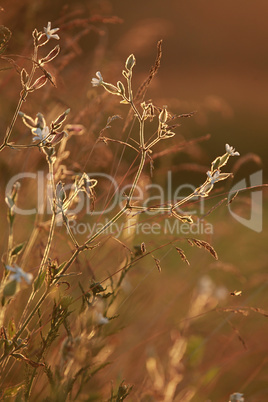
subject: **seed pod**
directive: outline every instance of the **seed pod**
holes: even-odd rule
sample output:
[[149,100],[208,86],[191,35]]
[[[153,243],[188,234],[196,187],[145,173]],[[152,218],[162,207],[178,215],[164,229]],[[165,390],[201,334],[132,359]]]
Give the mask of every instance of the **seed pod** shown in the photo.
[[50,145],[54,146],[55,145],[61,141],[62,139],[68,135],[65,131],[63,131],[59,133],[56,133],[54,137],[50,143]]
[[175,133],[170,131],[168,131],[162,136],[160,137],[163,139],[168,139],[173,137],[174,135],[175,137]]
[[31,92],[35,91],[35,90],[39,89],[45,85],[47,81],[47,77],[44,75],[40,77],[39,77],[29,89],[28,87],[28,91]]
[[66,111],[59,116],[58,117],[54,122],[52,122],[53,129],[55,129],[55,130],[59,128],[66,118],[70,111],[70,109],[69,107]]
[[101,83],[101,84],[106,90],[112,94],[119,95],[121,95],[118,89],[118,88],[111,84],[104,82]]
[[163,106],[163,108],[159,115],[159,122],[163,124],[165,124],[168,118],[167,106]]
[[39,60],[40,65],[41,64],[44,64],[50,62],[52,60],[59,54],[60,50],[60,46],[58,45],[56,46],[55,46],[53,50],[45,57]]

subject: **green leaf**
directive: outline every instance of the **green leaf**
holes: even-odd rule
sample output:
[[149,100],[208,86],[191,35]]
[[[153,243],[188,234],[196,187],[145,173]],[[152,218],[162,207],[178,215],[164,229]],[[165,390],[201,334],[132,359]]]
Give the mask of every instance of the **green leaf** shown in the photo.
[[12,339],[16,333],[16,329],[15,322],[13,318],[11,318],[8,323],[8,329],[7,327],[8,337],[10,339]]
[[193,335],[188,339],[187,352],[186,352],[190,365],[193,367],[197,367],[201,362],[203,358],[204,352],[204,340],[202,337]]
[[0,350],[5,343],[5,340],[4,339],[0,339]]
[[66,261],[62,263],[62,265],[61,263],[57,269],[57,274],[59,274],[63,269],[66,264]]
[[59,303],[62,308],[66,310],[67,310],[70,305],[74,302],[74,300],[72,296],[64,296],[60,299]]
[[204,385],[205,386],[211,382],[216,377],[220,370],[220,368],[216,366],[211,368],[210,368],[203,377],[202,380],[202,382]]
[[20,254],[24,247],[25,243],[25,242],[22,243],[14,247],[11,251],[11,256],[17,255]]
[[20,384],[6,389],[5,389],[2,395],[4,401],[5,398],[11,397],[15,397],[24,387],[25,386]]
[[9,297],[13,296],[16,292],[17,286],[17,281],[15,280],[11,280],[13,281],[9,281],[5,286],[3,290],[3,296],[5,297]]
[[35,281],[34,284],[34,291],[36,292],[42,285],[45,279],[46,275],[46,270],[44,269],[38,276]]

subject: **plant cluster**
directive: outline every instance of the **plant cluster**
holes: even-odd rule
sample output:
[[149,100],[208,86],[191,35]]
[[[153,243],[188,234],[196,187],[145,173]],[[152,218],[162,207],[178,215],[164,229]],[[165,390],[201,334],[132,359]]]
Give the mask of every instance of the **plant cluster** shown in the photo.
[[[14,185],[11,192],[6,195],[7,215],[9,230],[6,253],[1,257],[4,268],[0,287],[1,307],[0,319],[1,335],[1,375],[3,380],[16,365],[25,365],[25,369],[17,384],[1,388],[1,398],[15,397],[27,400],[43,390],[38,388],[37,377],[41,371],[46,377],[51,390],[46,400],[78,400],[83,397],[83,388],[101,370],[109,364],[103,353],[110,323],[118,318],[112,308],[119,295],[127,273],[139,260],[153,252],[147,252],[145,242],[132,251],[125,246],[126,254],[122,266],[103,281],[92,277],[88,284],[80,282],[76,272],[69,271],[82,253],[90,253],[98,247],[106,230],[122,217],[128,219],[146,212],[162,213],[189,225],[194,222],[194,217],[179,213],[178,208],[194,198],[207,197],[218,182],[226,179],[232,175],[221,171],[231,157],[240,155],[226,143],[225,153],[212,162],[202,185],[180,201],[158,206],[142,207],[134,201],[135,192],[147,162],[153,167],[153,153],[156,145],[160,143],[167,149],[169,139],[175,136],[177,126],[174,122],[174,117],[166,105],[159,109],[150,101],[137,102],[137,97],[133,96],[132,78],[136,60],[132,53],[127,59],[122,74],[126,82],[118,81],[116,85],[104,81],[99,71],[91,82],[93,87],[101,87],[110,94],[118,97],[123,107],[128,106],[138,126],[137,135],[131,142],[117,141],[135,152],[138,165],[123,206],[103,226],[81,242],[72,231],[70,220],[77,219],[70,210],[83,192],[88,198],[93,210],[99,183],[85,172],[76,175],[68,191],[61,175],[62,162],[67,160],[66,146],[70,138],[84,133],[83,125],[66,123],[71,109],[64,110],[48,125],[42,112],[37,112],[35,117],[28,116],[23,110],[25,102],[31,94],[49,84],[54,85],[54,79],[46,68],[59,54],[61,46],[57,45],[43,57],[39,55],[40,49],[59,39],[58,28],[52,28],[50,21],[43,31],[33,30],[33,50],[31,71],[20,68],[21,90],[16,109],[2,141],[0,151],[4,152],[7,148],[23,152],[28,148],[38,149],[46,160],[49,177],[49,188],[48,197],[52,213],[46,225],[48,233],[38,269],[31,267],[30,256],[36,242],[42,222],[38,219],[28,240],[18,244],[14,235],[16,224],[16,207],[21,190],[19,181]],[[173,397],[180,378],[173,375],[186,350],[187,342],[185,338],[176,338],[170,352],[171,378],[167,388],[163,377],[163,386],[158,390]],[[52,247],[58,225],[65,225],[66,235],[72,246],[72,252],[68,259],[61,261],[53,257]],[[32,140],[29,144],[21,144],[11,139],[18,117],[31,130]],[[122,401],[128,396],[132,388],[121,381],[116,388],[111,390],[110,401]],[[20,301],[21,292],[29,291],[19,321],[11,319],[11,311]],[[188,243],[207,250],[217,260],[217,253],[207,241],[189,238]],[[8,60],[4,53],[10,34],[9,29],[2,27],[3,39],[0,49],[2,60]],[[72,276],[79,287],[79,297],[65,293],[69,290]],[[52,361],[56,358],[52,348],[59,336],[63,337],[55,366]],[[147,124],[157,121],[157,128],[152,138],[147,136]],[[153,358],[147,361],[149,374],[155,376],[157,372]],[[175,247],[184,263],[190,264],[182,249]],[[181,352],[177,362],[172,360],[173,352],[179,348]],[[156,73],[160,60],[159,56],[149,78]],[[99,139],[107,143],[116,140],[102,135]],[[53,300],[51,311],[45,311],[48,300]],[[161,270],[160,261],[153,256],[157,268]]]

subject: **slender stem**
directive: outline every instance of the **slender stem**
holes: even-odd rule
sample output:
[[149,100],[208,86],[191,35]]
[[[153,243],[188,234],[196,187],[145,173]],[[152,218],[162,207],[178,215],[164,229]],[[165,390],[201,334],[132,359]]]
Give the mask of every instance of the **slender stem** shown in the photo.
[[144,166],[146,158],[146,151],[144,150],[142,150],[141,158],[138,170],[136,174],[135,178],[129,193],[128,198],[129,203],[130,203],[133,196],[133,194],[135,190]]
[[76,248],[79,248],[79,245],[76,239],[75,238],[74,234],[73,234],[69,224],[67,216],[65,215],[63,211],[62,210],[62,215],[63,221],[67,230],[68,233],[70,237]]
[[[8,241],[7,258],[7,265],[10,265],[11,263],[12,258],[11,253],[12,248],[13,244],[13,221],[12,223],[10,222],[9,230]],[[10,212],[11,214],[11,211]]]
[[33,308],[33,309],[30,313],[27,318],[21,326],[19,330],[17,332],[13,339],[13,342],[17,340],[20,336],[31,320],[46,298],[49,292],[49,288],[48,287],[44,293],[37,303]]
[[179,201],[173,205],[172,210],[176,209],[178,207],[188,201],[195,196],[196,196],[196,193],[194,192],[192,193],[186,197]]
[[20,265],[22,269],[25,267],[25,263],[33,247],[39,233],[40,229],[38,226],[38,214],[36,217],[35,225],[33,230],[30,236],[29,240],[22,256],[21,262]]
[[53,211],[51,220],[49,233],[47,242],[43,257],[40,266],[38,276],[42,273],[44,267],[47,261],[51,246],[54,233],[56,221],[56,204],[55,206],[56,198],[56,193],[54,179],[53,162],[49,161],[49,170],[51,183],[51,187],[53,195],[52,202],[52,211]]
[[128,206],[124,206],[114,217],[101,228],[84,243],[83,247],[89,244],[95,240],[100,235],[121,217],[129,207]]
[[[23,102],[25,101],[28,94],[28,92],[26,88],[22,88],[24,89],[21,91],[19,100],[14,114],[11,123],[6,132],[3,142],[0,147],[0,152],[7,146],[11,146],[8,143],[15,124],[20,110]],[[37,67],[36,65],[37,57],[38,47],[35,47],[34,50],[33,63],[31,72],[28,79],[27,86],[29,87],[33,78],[35,71]]]
[[172,205],[165,207],[150,207],[134,206],[130,205],[131,210],[135,210],[143,212],[149,211],[160,212],[171,212],[172,208]]
[[0,152],[6,147],[10,137],[13,129],[19,112],[21,108],[22,104],[26,97],[26,92],[25,94],[23,90],[22,92],[14,114],[10,125],[8,128],[4,138],[3,142],[0,147]]
[[81,251],[84,251],[82,250],[87,248],[86,247],[82,248],[81,246],[80,248],[75,250],[73,254],[67,262],[64,267],[59,274],[55,276],[54,281],[55,282],[57,282],[61,275],[65,273],[75,260]]
[[145,147],[147,151],[148,150],[152,148],[152,147],[158,143],[161,139],[162,138],[157,137],[157,138],[153,140],[150,144]]
[[[49,161],[49,170],[51,183],[52,193],[53,193],[52,206],[53,212],[51,220],[48,238],[44,253],[39,269],[37,276],[38,279],[42,273],[47,261],[51,247],[55,229],[56,221],[56,217],[55,196],[56,196],[55,191],[54,176],[53,167],[53,163]],[[31,294],[30,295],[26,305],[22,314],[21,321],[24,319],[26,313],[28,308],[36,293],[36,290],[34,289],[34,285],[33,285]]]

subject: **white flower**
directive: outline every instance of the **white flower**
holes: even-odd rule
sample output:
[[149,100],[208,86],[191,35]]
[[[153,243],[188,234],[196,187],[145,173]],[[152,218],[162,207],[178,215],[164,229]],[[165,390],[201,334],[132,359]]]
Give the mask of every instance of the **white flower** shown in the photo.
[[216,182],[227,179],[231,174],[232,173],[220,173],[219,169],[218,171],[217,169],[212,175],[210,171],[207,172],[208,180],[213,186]]
[[48,137],[49,133],[50,132],[49,127],[45,126],[44,128],[35,128],[31,130],[33,135],[35,135],[32,140],[33,141],[44,141]]
[[228,144],[225,145],[226,151],[230,156],[240,156],[240,153],[239,152],[235,152],[235,151],[234,147],[233,147]]
[[17,282],[21,282],[21,278],[22,278],[29,284],[31,283],[33,279],[33,275],[31,273],[27,273],[22,270],[22,268],[21,268],[15,264],[14,263],[14,267],[10,266],[7,265],[6,268],[8,270],[14,273],[10,275],[9,278],[12,282],[14,280]]
[[92,78],[91,83],[93,87],[100,86],[103,82],[103,78],[100,72],[98,72],[100,71],[96,72],[96,76],[99,78]]
[[243,394],[236,392],[238,393],[235,393],[231,395],[230,396],[229,402],[244,402],[244,399]]
[[96,311],[95,314],[95,322],[99,325],[104,325],[109,323],[109,319],[108,318],[103,316],[102,313]]
[[46,35],[48,40],[52,38],[55,39],[59,40],[60,38],[58,34],[54,34],[60,29],[58,28],[51,29],[51,22],[48,22],[47,27],[44,27],[44,31]]

